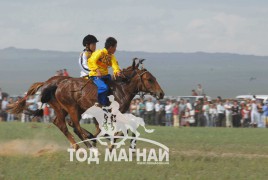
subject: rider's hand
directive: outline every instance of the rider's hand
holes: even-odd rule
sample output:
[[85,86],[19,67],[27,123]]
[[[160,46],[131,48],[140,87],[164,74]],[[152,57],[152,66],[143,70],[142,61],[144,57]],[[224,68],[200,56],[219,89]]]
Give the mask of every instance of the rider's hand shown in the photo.
[[122,77],[122,73],[120,72],[119,71],[116,75],[120,77],[121,75]]
[[97,72],[97,76],[100,77],[102,76],[100,70],[98,69],[95,71]]

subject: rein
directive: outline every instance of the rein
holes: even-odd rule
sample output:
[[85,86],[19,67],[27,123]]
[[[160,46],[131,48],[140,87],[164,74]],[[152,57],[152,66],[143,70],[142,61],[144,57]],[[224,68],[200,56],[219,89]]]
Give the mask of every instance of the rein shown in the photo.
[[[136,69],[135,69],[131,75],[130,77],[126,76],[124,73],[125,71],[129,71],[131,70],[126,70],[124,71],[123,69],[122,73],[125,79],[126,78],[129,82],[137,73],[140,82],[142,86],[145,90],[146,91],[150,92],[149,91],[144,84],[143,79],[142,81],[142,76],[147,73],[149,72],[146,70],[139,74]],[[147,93],[140,91],[139,85],[138,87],[138,92],[137,94],[143,99],[144,99],[144,95]],[[134,93],[133,93],[133,94],[137,95]]]
[[[148,73],[148,71],[146,70],[140,74],[137,73],[139,77],[139,79],[141,83],[145,90],[146,91],[148,91],[149,93],[149,91],[144,84],[143,79],[142,81],[142,76],[146,73]],[[147,93],[140,91],[139,86],[138,88],[138,93],[137,94],[143,99],[144,99],[144,95]]]
[[86,83],[79,89],[73,90],[71,90],[71,92],[75,92],[82,91],[85,86],[90,82],[92,82],[92,79],[88,79]]

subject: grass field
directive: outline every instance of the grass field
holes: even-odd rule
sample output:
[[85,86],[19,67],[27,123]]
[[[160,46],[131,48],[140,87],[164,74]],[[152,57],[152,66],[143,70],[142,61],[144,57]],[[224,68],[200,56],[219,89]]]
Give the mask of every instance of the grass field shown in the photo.
[[[0,125],[0,179],[268,179],[268,129],[247,128],[243,129],[211,128],[184,128],[162,127],[147,127],[157,129],[153,134],[145,134],[142,128],[138,130],[141,132],[141,137],[151,139],[164,144],[169,147],[170,153],[170,160],[169,165],[138,165],[135,161],[131,162],[104,162],[101,160],[99,165],[75,161],[70,163],[68,150],[69,144],[65,137],[54,125],[50,125],[38,123],[18,123],[20,122],[6,123],[1,122]],[[138,147],[148,147],[149,145],[143,142],[138,142]],[[91,125],[83,125],[87,129],[93,131],[94,127]],[[102,153],[100,159],[104,158]]]

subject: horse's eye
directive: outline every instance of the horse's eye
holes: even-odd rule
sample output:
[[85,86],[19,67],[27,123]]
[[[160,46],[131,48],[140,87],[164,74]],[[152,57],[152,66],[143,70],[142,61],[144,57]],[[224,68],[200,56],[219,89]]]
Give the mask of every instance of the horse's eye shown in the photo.
[[151,83],[153,83],[153,79],[149,79],[147,80]]

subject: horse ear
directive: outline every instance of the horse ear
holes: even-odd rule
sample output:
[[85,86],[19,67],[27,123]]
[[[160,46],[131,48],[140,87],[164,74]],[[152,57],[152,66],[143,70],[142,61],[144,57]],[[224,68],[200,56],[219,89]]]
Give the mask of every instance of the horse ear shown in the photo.
[[142,65],[142,69],[144,69],[143,61],[145,61],[145,59],[139,59],[139,63],[137,63]]
[[134,57],[136,58],[133,58],[132,69],[134,70],[135,69],[136,61],[138,58]]
[[138,68],[140,64],[143,64],[143,61],[146,59],[138,59],[139,61],[137,65],[136,64],[136,68]]
[[146,60],[145,59],[139,59],[139,63],[142,64],[144,63],[142,62]]

